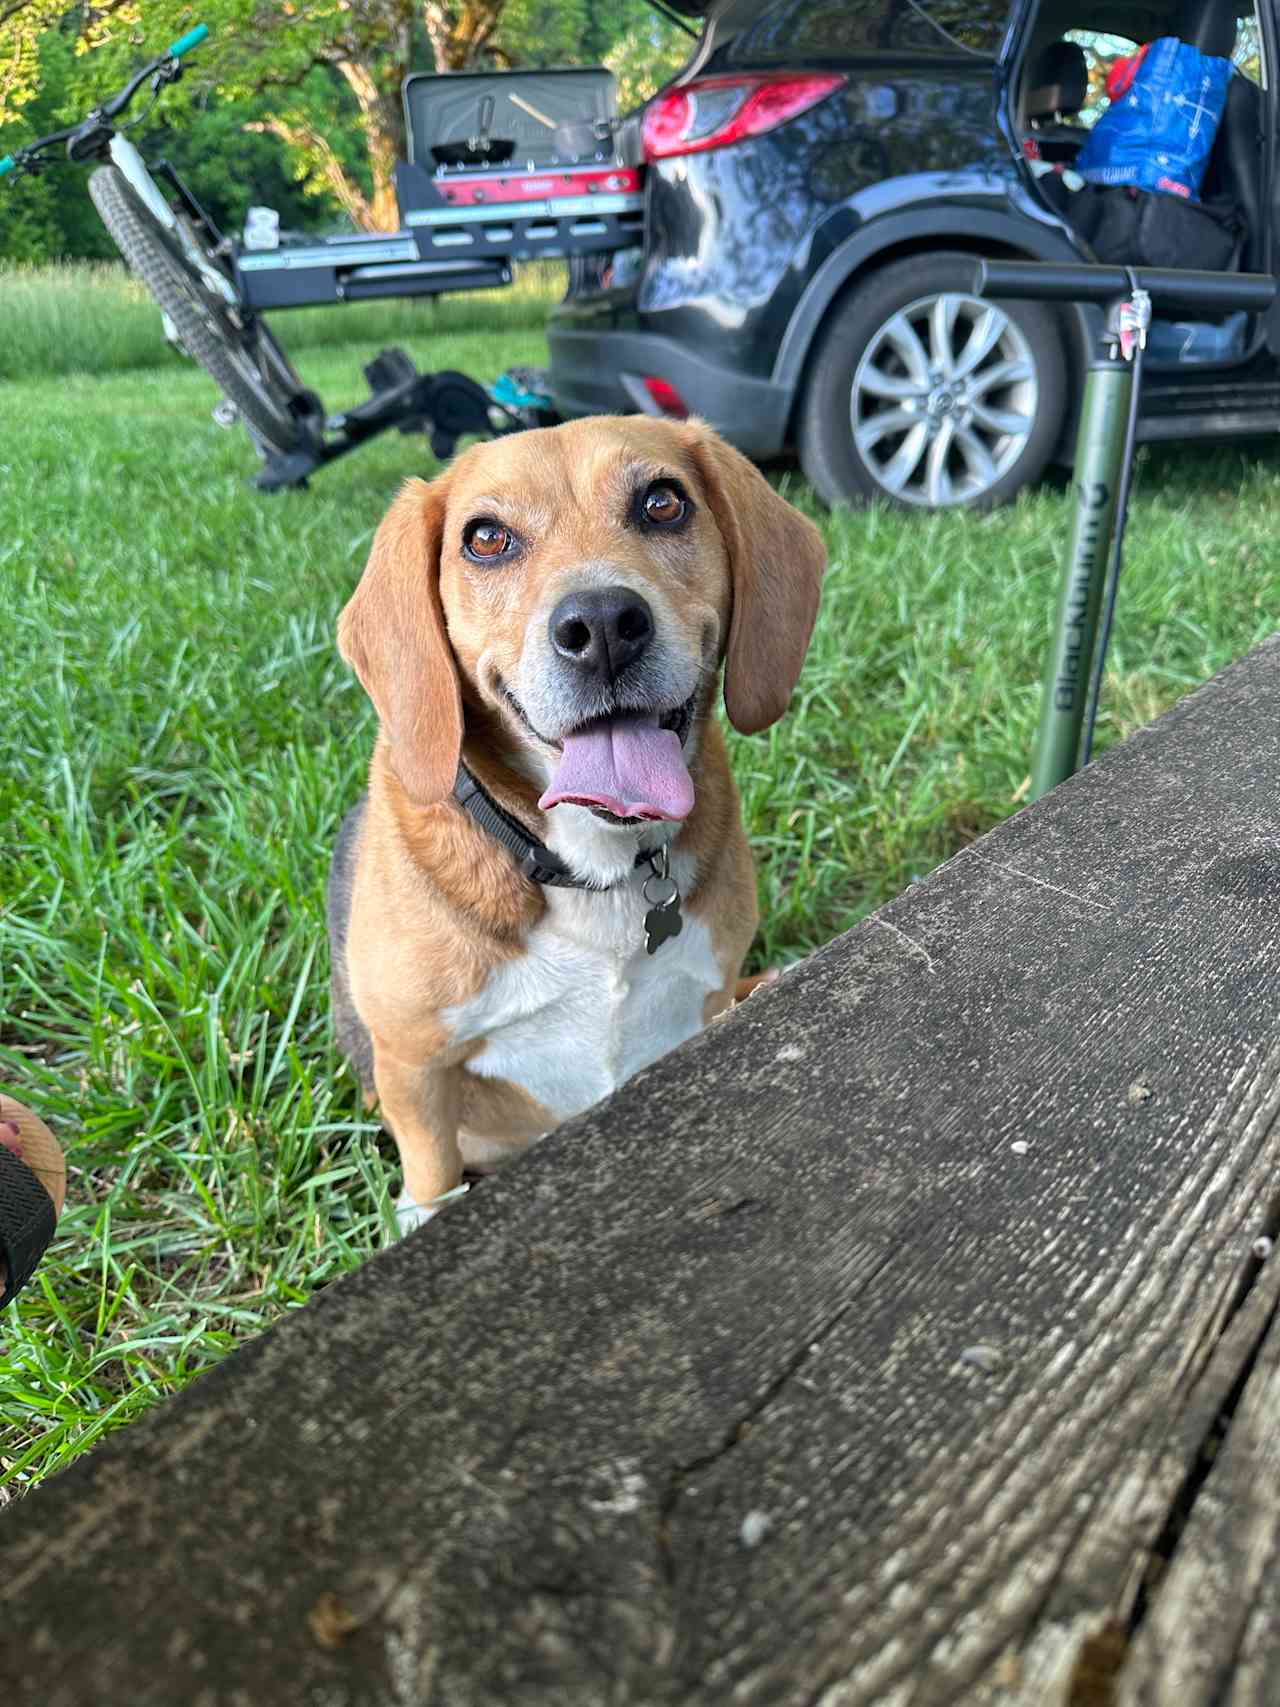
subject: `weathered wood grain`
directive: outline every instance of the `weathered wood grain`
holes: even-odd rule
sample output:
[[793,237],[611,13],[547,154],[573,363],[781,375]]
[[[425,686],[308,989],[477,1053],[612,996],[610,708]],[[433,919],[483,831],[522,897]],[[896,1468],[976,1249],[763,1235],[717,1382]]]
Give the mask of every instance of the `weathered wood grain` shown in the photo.
[[1180,1707],[1271,1707],[1280,1695],[1280,1591],[1275,1578],[1280,1545],[1280,1334],[1276,1325],[1277,1295],[1274,1273],[1265,1287],[1256,1287],[1241,1313],[1238,1351],[1246,1351],[1237,1388],[1206,1443],[1185,1513],[1185,1523],[1155,1584],[1127,1659],[1118,1676],[1117,1707],[1173,1702]]
[[60,1707],[85,1701],[505,1704],[1035,1704],[1262,1702],[1276,1661],[1274,1440],[1280,1263],[1253,1252],[1276,1229],[1280,1158],[1280,645],[1271,641],[1154,727],[976,845],[411,1239],[324,1295],[166,1407],[0,1517],[0,1699]]

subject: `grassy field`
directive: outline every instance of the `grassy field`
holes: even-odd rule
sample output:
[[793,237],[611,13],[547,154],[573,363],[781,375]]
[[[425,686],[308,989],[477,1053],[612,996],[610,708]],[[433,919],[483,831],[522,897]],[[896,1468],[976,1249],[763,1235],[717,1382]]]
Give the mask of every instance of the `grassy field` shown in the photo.
[[[17,1308],[0,1316],[0,1502],[16,1496],[391,1240],[394,1151],[365,1116],[330,1047],[322,893],[329,849],[339,819],[359,789],[374,727],[368,704],[334,652],[333,623],[398,479],[432,466],[420,442],[391,435],[317,478],[310,492],[263,498],[245,485],[254,462],[246,439],[211,425],[212,388],[155,344],[148,365],[0,384],[0,602],[0,1082],[49,1117],[70,1153],[70,1197],[55,1246]],[[733,742],[765,908],[756,965],[795,958],[843,929],[1015,808],[1024,784],[1066,502],[1047,489],[992,517],[823,516],[794,477],[786,490],[825,526],[833,561],[819,630],[792,717],[765,737]],[[1162,453],[1143,462],[1102,729],[1107,740],[1141,725],[1273,628],[1280,603],[1280,500],[1271,445],[1227,451]],[[546,285],[505,306],[500,332],[481,331],[482,303],[448,305],[406,343],[422,365],[454,365],[482,376],[541,357]],[[308,347],[302,371],[332,405],[353,399],[382,331],[355,309],[343,321],[362,341]],[[71,320],[111,319],[83,289]],[[15,287],[0,279],[0,321],[8,330]]]
[[[75,373],[116,372],[154,367],[158,359],[156,311],[143,287],[115,263],[83,263],[71,266],[0,267],[0,331],[0,380],[38,379]],[[504,333],[540,323],[547,300],[563,290],[563,265],[543,263],[523,269],[513,287],[497,292],[296,310],[281,319],[291,353],[342,344],[357,338],[370,355],[387,343],[421,341],[480,331]]]

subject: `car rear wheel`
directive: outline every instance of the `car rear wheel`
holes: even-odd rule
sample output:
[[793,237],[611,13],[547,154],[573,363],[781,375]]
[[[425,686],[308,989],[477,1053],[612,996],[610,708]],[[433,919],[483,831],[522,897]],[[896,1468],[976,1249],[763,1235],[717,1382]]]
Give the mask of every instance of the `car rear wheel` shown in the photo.
[[973,259],[957,253],[914,257],[888,266],[856,287],[835,311],[812,358],[798,418],[801,466],[827,503],[859,503],[875,498],[918,509],[985,507],[1004,502],[1042,473],[1060,437],[1067,400],[1065,361],[1059,327],[1051,310],[1037,303],[989,303],[972,294]]

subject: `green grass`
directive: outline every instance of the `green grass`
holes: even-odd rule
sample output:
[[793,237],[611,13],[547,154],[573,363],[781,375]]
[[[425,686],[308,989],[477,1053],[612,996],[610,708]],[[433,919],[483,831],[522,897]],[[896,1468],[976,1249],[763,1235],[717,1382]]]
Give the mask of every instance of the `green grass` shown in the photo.
[[[330,1044],[322,887],[335,827],[361,785],[374,718],[333,648],[334,621],[398,479],[431,466],[420,442],[389,435],[318,477],[311,492],[260,497],[244,484],[254,464],[245,439],[209,424],[212,390],[199,374],[170,358],[155,369],[0,385],[0,415],[10,426],[0,450],[0,1081],[50,1119],[70,1153],[70,1196],[55,1245],[17,1308],[0,1317],[0,1501],[16,1496],[389,1241],[395,1154],[364,1115]],[[1066,503],[1048,488],[991,517],[821,516],[833,558],[820,626],[792,716],[765,737],[733,742],[766,913],[754,963],[794,958],[847,927],[1013,809],[1025,781]],[[1272,446],[1151,455],[1141,471],[1103,728],[1107,740],[1144,723],[1271,629],[1280,600],[1280,495]],[[491,374],[544,353],[533,318],[494,337],[465,327],[407,341],[419,361]],[[357,395],[368,320],[350,319],[362,342],[308,350],[304,375],[332,402]],[[821,514],[794,478],[787,489],[811,514]]]
[[[81,263],[67,266],[7,267],[0,261],[0,381],[151,368],[165,355],[159,319],[146,291],[116,263]],[[563,265],[541,263],[520,269],[513,287],[494,292],[294,310],[272,320],[292,353],[358,341],[365,361],[383,345],[486,330],[503,334],[542,326],[548,300],[563,291]]]

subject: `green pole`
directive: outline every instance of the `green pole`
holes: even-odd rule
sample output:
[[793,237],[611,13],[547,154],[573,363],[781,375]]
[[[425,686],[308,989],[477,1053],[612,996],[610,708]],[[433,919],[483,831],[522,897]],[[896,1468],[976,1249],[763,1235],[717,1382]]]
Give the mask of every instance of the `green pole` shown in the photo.
[[1072,774],[1077,766],[1096,640],[1099,610],[1109,565],[1133,377],[1131,363],[1119,360],[1096,363],[1087,374],[1077,438],[1074,486],[1076,499],[1050,654],[1044,682],[1040,724],[1032,772],[1030,799],[1035,800]]

